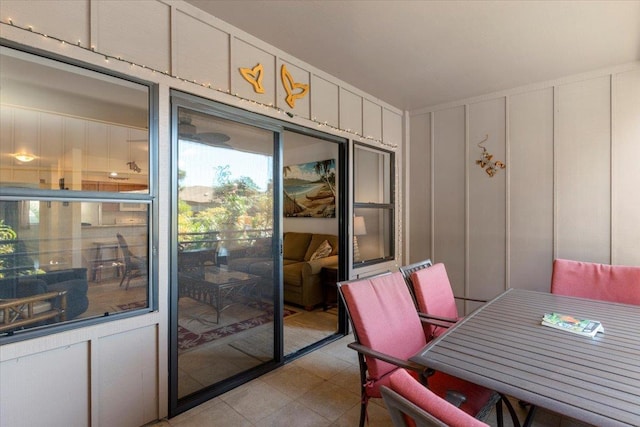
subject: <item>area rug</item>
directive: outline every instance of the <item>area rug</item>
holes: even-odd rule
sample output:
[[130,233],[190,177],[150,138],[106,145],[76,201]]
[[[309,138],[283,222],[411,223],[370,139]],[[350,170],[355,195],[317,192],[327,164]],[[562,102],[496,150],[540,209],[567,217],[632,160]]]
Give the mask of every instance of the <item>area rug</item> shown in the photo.
[[[178,351],[187,351],[203,344],[238,334],[268,323],[273,322],[273,305],[265,303],[234,304],[221,312],[220,323],[215,323],[216,315],[215,309],[209,305],[198,302],[189,298],[181,298],[179,302],[180,317],[178,323]],[[289,309],[284,309],[284,317],[294,315],[296,311]]]
[[131,310],[141,308],[146,308],[148,305],[147,301],[141,300],[143,301],[136,301],[131,303],[121,304],[117,305],[117,308],[121,311]]

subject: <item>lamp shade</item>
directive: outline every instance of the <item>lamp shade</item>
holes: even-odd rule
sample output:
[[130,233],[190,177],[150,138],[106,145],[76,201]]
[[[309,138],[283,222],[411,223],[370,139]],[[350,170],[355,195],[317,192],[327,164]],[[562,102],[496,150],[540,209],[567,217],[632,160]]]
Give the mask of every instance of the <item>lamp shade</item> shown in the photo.
[[354,223],[353,227],[354,232],[354,236],[362,235],[366,235],[367,234],[366,227],[364,219],[364,217],[360,216],[355,216],[354,219]]

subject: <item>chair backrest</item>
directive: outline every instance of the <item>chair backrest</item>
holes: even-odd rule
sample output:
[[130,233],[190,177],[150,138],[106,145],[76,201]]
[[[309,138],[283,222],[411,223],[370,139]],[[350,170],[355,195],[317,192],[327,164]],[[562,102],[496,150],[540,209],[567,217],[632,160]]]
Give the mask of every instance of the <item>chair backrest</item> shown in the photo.
[[131,261],[132,254],[124,237],[119,233],[117,233],[117,237],[120,248],[122,252],[125,263],[125,264],[129,264]]
[[399,269],[405,281],[411,292],[413,297],[416,304],[416,308],[419,308],[415,299],[415,292],[413,282],[410,276],[416,271],[431,267],[433,264],[430,258],[422,261],[404,266],[401,266]]
[[435,426],[439,427],[452,426],[460,426],[479,427],[487,425],[443,399],[421,384],[404,369],[400,369],[390,375],[389,387],[381,386],[381,393],[388,409],[395,427],[405,427],[413,425],[418,427]]
[[[459,318],[456,304],[454,296],[444,264],[438,263],[428,268],[419,270],[412,273],[411,277],[414,287],[415,296],[419,311],[431,315],[455,319]],[[428,324],[431,334],[427,336],[436,336],[446,330]]]
[[555,294],[580,297],[622,303],[640,305],[640,267],[610,265],[561,259],[554,260],[551,284],[551,293]]
[[[409,291],[400,273],[396,272],[351,281],[338,283],[339,292],[345,304],[353,329],[356,341],[372,349],[406,360],[417,353],[426,343],[424,332]],[[366,356],[369,379],[376,381],[386,374],[397,368],[397,366]]]

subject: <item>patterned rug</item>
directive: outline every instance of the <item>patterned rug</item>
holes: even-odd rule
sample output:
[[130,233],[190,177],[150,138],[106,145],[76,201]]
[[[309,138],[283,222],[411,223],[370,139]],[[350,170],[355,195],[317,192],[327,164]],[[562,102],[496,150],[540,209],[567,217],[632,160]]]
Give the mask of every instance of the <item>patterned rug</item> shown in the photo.
[[[208,342],[234,335],[273,321],[273,306],[269,304],[251,302],[247,304],[236,304],[221,312],[220,323],[215,323],[216,315],[215,309],[209,305],[187,298],[180,298],[179,302],[178,347],[179,351],[185,351]],[[147,301],[137,301],[132,303],[117,305],[121,311],[147,307]],[[283,308],[284,318],[299,313],[290,308]]]
[[148,305],[147,301],[142,300],[144,301],[137,301],[130,303],[123,304],[117,305],[118,309],[121,311],[131,310],[140,308],[144,308],[148,306]]
[[[222,311],[220,318],[220,323],[215,323],[216,314],[214,308],[208,305],[200,303],[189,298],[181,298],[179,311],[181,315],[178,323],[178,351],[185,351],[206,343],[234,335],[273,321],[273,306],[265,303],[259,304],[253,302],[246,304],[236,304]],[[298,312],[287,308],[284,311],[284,317],[290,316]]]

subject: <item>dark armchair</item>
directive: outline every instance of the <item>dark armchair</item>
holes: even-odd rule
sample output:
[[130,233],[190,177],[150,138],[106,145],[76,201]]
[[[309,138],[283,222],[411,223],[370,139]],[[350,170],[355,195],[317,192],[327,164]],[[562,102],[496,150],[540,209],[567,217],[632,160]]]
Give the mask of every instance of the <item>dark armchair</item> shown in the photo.
[[146,259],[135,255],[130,250],[126,240],[120,233],[117,233],[117,237],[120,248],[121,249],[124,261],[124,271],[119,286],[122,286],[126,278],[127,279],[125,290],[128,290],[131,279],[138,277],[146,276],[148,271]]

